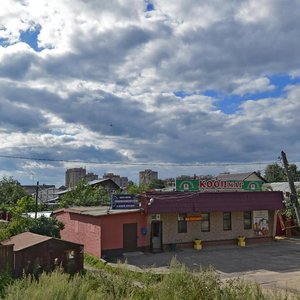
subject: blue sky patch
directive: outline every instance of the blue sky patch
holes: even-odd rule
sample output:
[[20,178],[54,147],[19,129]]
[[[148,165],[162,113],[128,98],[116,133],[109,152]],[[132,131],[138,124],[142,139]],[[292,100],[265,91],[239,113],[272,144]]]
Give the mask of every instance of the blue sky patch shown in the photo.
[[34,30],[21,31],[20,36],[20,40],[25,43],[26,43],[33,49],[38,52],[39,52],[44,49],[43,48],[39,48],[37,42],[39,33],[40,33],[41,28],[40,26],[36,26],[34,29]]
[[[242,103],[248,100],[258,100],[268,98],[277,98],[284,97],[286,94],[285,88],[290,85],[295,85],[300,84],[300,77],[293,78],[287,74],[278,74],[274,75],[266,76],[270,80],[270,84],[275,86],[275,89],[271,91],[267,91],[256,93],[248,93],[244,95],[225,94],[220,92],[216,90],[206,90],[201,94],[215,99],[217,108],[223,112],[227,114],[232,114],[236,112],[241,104]],[[175,91],[174,95],[183,99],[188,96],[194,95],[196,93],[184,91]]]
[[185,97],[193,95],[194,93],[183,91],[177,91],[175,92],[174,93],[174,94],[176,97],[185,98]]
[[146,10],[147,12],[152,11],[154,10],[154,6],[153,3],[149,2],[150,1],[145,1],[146,5]]

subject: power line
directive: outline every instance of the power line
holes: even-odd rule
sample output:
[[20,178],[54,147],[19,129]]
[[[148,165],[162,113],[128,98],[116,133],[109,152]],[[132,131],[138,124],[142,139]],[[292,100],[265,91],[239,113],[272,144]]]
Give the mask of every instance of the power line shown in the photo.
[[144,166],[166,166],[166,167],[170,166],[174,167],[176,166],[181,167],[185,167],[185,166],[189,167],[220,166],[231,166],[260,165],[267,165],[275,162],[233,162],[220,163],[216,162],[200,163],[175,163],[153,162],[102,162],[98,161],[78,160],[55,159],[47,158],[40,158],[20,156],[4,155],[0,155],[0,158],[14,159],[27,160],[37,161],[54,162],[77,163],[91,164],[104,165],[109,165]]

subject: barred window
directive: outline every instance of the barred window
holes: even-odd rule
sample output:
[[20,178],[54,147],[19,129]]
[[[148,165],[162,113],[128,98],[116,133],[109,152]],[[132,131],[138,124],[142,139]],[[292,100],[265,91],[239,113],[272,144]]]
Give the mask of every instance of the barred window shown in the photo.
[[231,212],[224,212],[223,215],[223,230],[226,231],[230,230],[232,229],[231,216]]
[[186,233],[187,231],[187,222],[185,218],[186,218],[186,214],[178,214],[178,233]]
[[202,216],[201,227],[201,231],[204,232],[209,232],[210,230],[210,214],[208,213],[202,213],[201,216]]
[[250,211],[245,211],[244,214],[244,228],[245,230],[252,229],[252,212]]

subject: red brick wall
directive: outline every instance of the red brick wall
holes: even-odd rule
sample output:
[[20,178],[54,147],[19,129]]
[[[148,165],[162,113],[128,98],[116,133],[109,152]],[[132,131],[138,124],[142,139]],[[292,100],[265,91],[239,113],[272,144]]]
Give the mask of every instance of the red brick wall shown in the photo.
[[135,212],[133,213],[127,213],[123,214],[109,215],[101,217],[102,237],[102,250],[121,249],[123,248],[123,224],[137,223],[137,247],[144,247],[148,245],[150,240],[148,231],[147,235],[142,235],[140,228],[147,227],[147,219],[145,215],[140,212]]
[[65,224],[65,228],[61,232],[62,239],[73,242],[79,243],[84,245],[84,252],[91,254],[101,258],[101,251],[108,250],[119,250],[123,248],[123,224],[133,223],[137,223],[137,244],[138,248],[149,246],[149,230],[146,235],[143,235],[140,228],[147,227],[147,223],[146,216],[140,212],[127,213],[123,214],[113,214],[95,217],[66,212],[58,212],[56,215],[57,219],[61,221]]
[[101,231],[100,220],[99,218],[83,215],[76,214],[67,212],[60,212],[56,214],[57,219],[65,224],[65,228],[61,231],[61,235],[62,239],[73,242],[83,244],[85,252],[98,257],[101,257]]

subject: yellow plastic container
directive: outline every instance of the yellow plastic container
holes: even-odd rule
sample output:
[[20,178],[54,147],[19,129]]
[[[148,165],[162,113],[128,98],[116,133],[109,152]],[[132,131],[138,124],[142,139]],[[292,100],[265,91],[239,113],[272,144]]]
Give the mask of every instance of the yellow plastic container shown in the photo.
[[203,242],[199,239],[195,239],[194,242],[194,249],[197,250],[201,250],[202,248],[201,242]]
[[239,236],[238,239],[238,246],[243,247],[245,247],[246,243],[245,239],[247,239],[243,236]]

